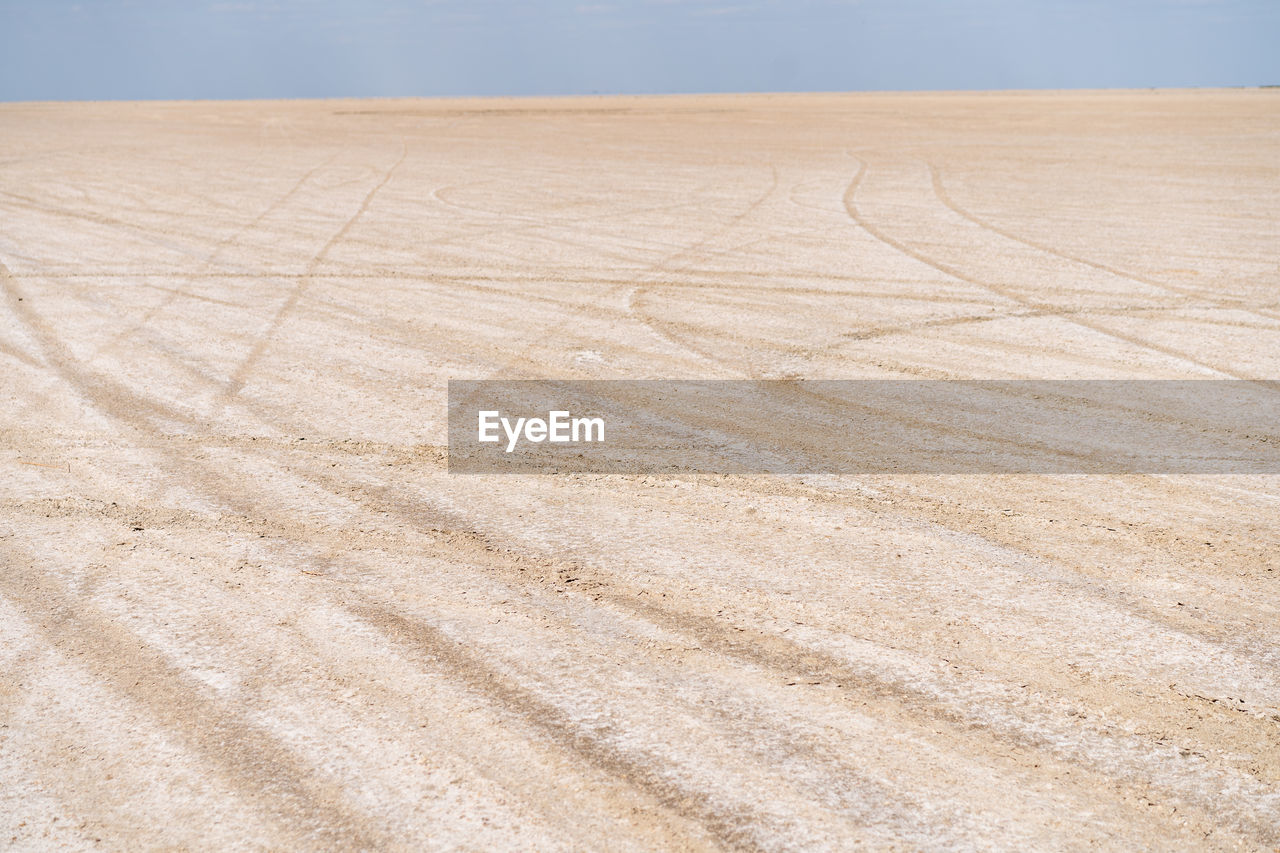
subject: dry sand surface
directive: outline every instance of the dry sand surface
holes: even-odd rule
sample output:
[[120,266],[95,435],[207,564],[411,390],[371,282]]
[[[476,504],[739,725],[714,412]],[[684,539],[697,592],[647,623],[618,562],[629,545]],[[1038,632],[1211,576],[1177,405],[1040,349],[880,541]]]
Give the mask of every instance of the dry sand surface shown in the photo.
[[456,476],[443,466],[447,378],[1280,378],[1280,91],[0,105],[0,470],[0,845],[21,848],[375,849],[1275,849],[1280,843],[1280,481],[1276,476]]

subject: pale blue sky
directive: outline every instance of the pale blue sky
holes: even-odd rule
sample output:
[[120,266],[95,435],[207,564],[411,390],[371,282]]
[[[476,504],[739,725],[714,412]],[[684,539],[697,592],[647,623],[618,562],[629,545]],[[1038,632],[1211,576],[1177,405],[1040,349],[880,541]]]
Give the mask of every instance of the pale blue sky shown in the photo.
[[1280,0],[743,0],[304,0],[0,0],[0,100],[575,94],[590,93],[1210,86],[1280,84]]

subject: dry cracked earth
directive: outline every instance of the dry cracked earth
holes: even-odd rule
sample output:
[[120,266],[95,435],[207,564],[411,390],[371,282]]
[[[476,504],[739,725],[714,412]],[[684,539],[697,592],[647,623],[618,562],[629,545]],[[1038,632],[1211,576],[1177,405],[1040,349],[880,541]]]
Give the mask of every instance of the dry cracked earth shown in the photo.
[[2,105],[0,120],[0,846],[17,849],[1024,850],[1277,850],[1280,840],[1280,475],[449,476],[445,463],[445,382],[451,378],[1280,378],[1280,90],[1236,91]]

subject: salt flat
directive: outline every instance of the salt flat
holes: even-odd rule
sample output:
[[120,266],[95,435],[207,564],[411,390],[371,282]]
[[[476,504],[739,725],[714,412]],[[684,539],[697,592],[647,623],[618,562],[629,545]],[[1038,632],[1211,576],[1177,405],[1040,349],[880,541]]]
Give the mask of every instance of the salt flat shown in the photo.
[[1280,486],[1275,476],[448,476],[445,467],[445,382],[451,378],[1280,378],[1280,90],[0,105],[0,436],[0,843],[19,848],[384,849],[1273,849],[1280,838]]

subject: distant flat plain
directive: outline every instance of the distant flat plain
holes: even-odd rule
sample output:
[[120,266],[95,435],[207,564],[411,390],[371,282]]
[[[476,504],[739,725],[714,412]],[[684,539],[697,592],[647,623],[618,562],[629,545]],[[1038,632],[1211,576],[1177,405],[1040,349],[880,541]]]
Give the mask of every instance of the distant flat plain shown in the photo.
[[1280,480],[1265,475],[451,476],[445,471],[445,382],[451,378],[1280,378],[1280,90],[0,105],[0,846],[19,848],[390,849],[1275,849],[1280,835]]

